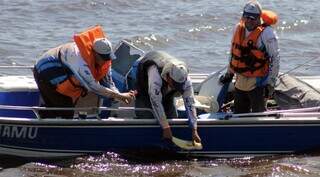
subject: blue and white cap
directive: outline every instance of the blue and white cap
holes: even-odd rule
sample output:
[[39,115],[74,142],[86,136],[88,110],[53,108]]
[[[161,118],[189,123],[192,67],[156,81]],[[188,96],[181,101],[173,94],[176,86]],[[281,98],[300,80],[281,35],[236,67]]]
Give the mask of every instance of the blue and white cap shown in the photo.
[[243,17],[247,18],[256,19],[259,17],[260,17],[261,11],[262,13],[262,8],[260,4],[258,4],[260,3],[254,0],[247,2],[245,6],[244,7],[243,13]]
[[108,57],[113,60],[117,58],[116,57],[113,51],[111,43],[108,39],[104,38],[99,38],[94,41],[93,46],[94,51],[98,53],[99,55]]
[[175,82],[180,83],[184,83],[187,79],[188,75],[188,71],[185,65],[181,64],[173,64],[169,72],[169,75]]

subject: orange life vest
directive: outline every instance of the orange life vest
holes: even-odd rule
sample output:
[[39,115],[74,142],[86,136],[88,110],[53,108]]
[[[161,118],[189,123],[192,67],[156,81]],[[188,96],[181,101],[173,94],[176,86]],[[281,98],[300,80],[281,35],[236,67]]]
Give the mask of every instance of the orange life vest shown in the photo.
[[278,17],[276,13],[272,11],[268,10],[262,10],[261,16],[261,20],[262,19],[264,24],[267,25],[273,25],[277,23],[278,19]]
[[93,52],[93,48],[92,50],[94,40],[98,38],[104,38],[105,36],[101,26],[95,26],[79,34],[74,35],[74,40],[78,47],[82,56],[88,65],[92,74],[96,80],[97,81],[101,80],[106,74],[109,70],[110,67],[112,63],[111,60],[105,62],[105,64],[98,68],[95,64],[95,58]]
[[241,74],[248,77],[262,77],[267,75],[269,67],[269,63],[268,58],[266,52],[263,51],[257,48],[257,41],[260,35],[263,31],[265,27],[261,25],[251,32],[248,37],[245,37],[245,26],[243,21],[241,20],[236,29],[235,33],[233,37],[231,52],[232,57],[230,63],[230,67],[231,71]]
[[[95,59],[93,51],[93,43],[95,39],[100,38],[104,38],[105,36],[101,26],[95,26],[81,33],[77,34],[74,35],[74,40],[79,50],[82,57],[88,65],[89,68],[92,74],[96,81],[98,81],[102,79],[109,71],[110,67],[112,63],[111,60],[107,61],[100,67],[98,67],[95,63]],[[74,102],[82,95],[86,92],[85,88],[84,88],[80,85],[80,81],[79,81],[73,76],[71,76],[71,77],[62,83],[58,85],[56,90],[60,93],[64,95],[68,96],[72,98]]]
[[230,64],[231,71],[239,73],[244,75],[248,77],[255,77],[264,76],[267,74],[269,65],[267,55],[264,51],[259,50],[257,47],[257,40],[263,30],[267,26],[276,24],[278,20],[278,16],[275,12],[268,10],[262,10],[261,16],[260,16],[264,23],[256,29],[245,39],[245,29],[244,22],[241,20],[236,30],[235,34],[233,38],[232,47],[231,51],[232,57]]

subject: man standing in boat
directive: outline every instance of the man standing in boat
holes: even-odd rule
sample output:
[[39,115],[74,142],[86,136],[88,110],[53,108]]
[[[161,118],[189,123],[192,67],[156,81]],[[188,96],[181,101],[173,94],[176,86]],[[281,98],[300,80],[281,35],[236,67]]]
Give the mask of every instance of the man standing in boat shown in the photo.
[[[52,49],[43,54],[34,67],[34,76],[44,102],[44,107],[74,107],[80,97],[86,95],[87,91],[91,91],[98,95],[116,99],[129,104],[134,98],[134,94],[132,91],[127,93],[119,93],[112,80],[110,71],[111,65],[111,61],[116,58],[113,52],[111,44],[105,37],[101,27],[97,26],[74,36],[74,42],[65,44]],[[42,118],[51,118],[55,117],[68,118],[73,118],[74,114],[74,110],[68,110],[64,111],[58,110],[42,110],[38,112]]]
[[189,126],[192,130],[192,140],[200,144],[201,140],[197,131],[197,114],[194,105],[194,94],[192,84],[188,72],[186,64],[172,56],[164,52],[155,51],[151,51],[144,56],[138,65],[137,76],[137,87],[138,93],[136,99],[136,108],[153,108],[154,115],[149,112],[145,112],[136,111],[137,118],[152,118],[155,116],[158,120],[163,130],[163,138],[172,140],[172,134],[170,126],[166,117],[173,118],[178,117],[176,108],[174,102],[174,97],[180,96],[182,95],[186,109],[187,114],[189,121]]
[[248,1],[244,7],[242,18],[236,26],[232,41],[230,62],[227,73],[220,77],[220,83],[225,84],[231,82],[235,73],[236,75],[235,84],[234,113],[262,112],[266,110],[265,101],[265,96],[269,97],[272,95],[278,74],[279,70],[279,63],[280,59],[277,38],[271,25],[277,22],[277,16],[270,11],[262,11],[261,6],[257,1]]

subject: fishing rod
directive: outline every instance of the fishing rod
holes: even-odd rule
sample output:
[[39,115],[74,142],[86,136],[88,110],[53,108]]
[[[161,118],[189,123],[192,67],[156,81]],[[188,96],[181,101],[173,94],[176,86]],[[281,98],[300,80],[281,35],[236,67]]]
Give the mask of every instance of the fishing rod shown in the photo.
[[306,64],[311,62],[319,58],[320,56],[315,56],[309,60],[308,61],[293,68],[288,71],[287,71],[283,73],[278,76],[279,78],[287,74],[292,72],[293,71],[303,66],[306,66]]
[[231,115],[227,115],[223,117],[223,119],[228,120],[228,119],[237,118],[243,118],[260,117],[274,117],[280,119],[278,118],[285,117],[290,117],[294,118],[301,117],[315,117],[319,118],[320,116],[320,112],[282,112],[284,113],[278,112],[280,113],[260,113],[260,115],[253,115],[255,114],[249,115],[249,114],[245,116],[236,115],[236,114]]
[[35,67],[33,66],[22,66],[10,65],[12,66],[8,65],[0,65],[0,69],[9,69],[7,68],[14,69],[32,69]]

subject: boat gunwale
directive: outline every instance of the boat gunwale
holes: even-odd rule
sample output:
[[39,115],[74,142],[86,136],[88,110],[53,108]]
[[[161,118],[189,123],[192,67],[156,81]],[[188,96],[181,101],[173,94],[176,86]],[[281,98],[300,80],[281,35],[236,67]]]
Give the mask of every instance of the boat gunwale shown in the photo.
[[[40,119],[20,118],[8,117],[0,117],[0,125],[6,125],[29,126],[37,126],[42,127],[42,126],[77,127],[113,127],[128,127],[132,126],[143,127],[160,127],[156,119],[147,119],[117,118],[111,117],[107,119],[58,119],[56,118]],[[320,126],[320,117],[287,117],[283,118],[269,117],[250,117],[246,118],[234,118],[225,120],[209,119],[198,119],[198,128],[205,127],[240,126]],[[188,119],[184,118],[179,119],[167,119],[172,127],[188,127]]]

